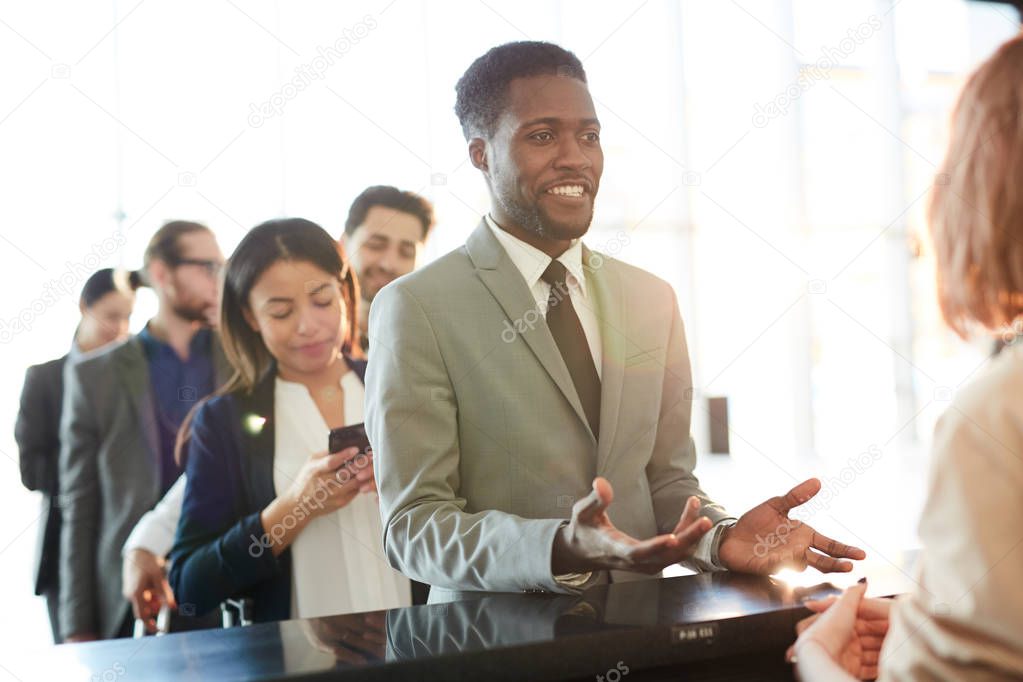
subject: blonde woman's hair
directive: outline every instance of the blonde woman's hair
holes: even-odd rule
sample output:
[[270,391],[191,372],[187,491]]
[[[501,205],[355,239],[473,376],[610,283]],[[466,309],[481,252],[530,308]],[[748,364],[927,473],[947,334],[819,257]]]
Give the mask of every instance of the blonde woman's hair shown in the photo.
[[1023,33],[1002,46],[967,79],[952,116],[951,137],[947,155],[939,169],[930,200],[928,218],[936,257],[938,299],[945,322],[964,339],[973,323],[992,330],[1012,323],[1023,314],[1023,115]]

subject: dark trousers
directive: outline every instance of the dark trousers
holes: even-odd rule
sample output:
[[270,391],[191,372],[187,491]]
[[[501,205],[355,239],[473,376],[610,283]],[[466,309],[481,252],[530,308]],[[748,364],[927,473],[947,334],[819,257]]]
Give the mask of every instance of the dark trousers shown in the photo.
[[135,621],[133,613],[130,606],[127,611],[117,634],[114,638],[131,638],[134,634],[134,623]]
[[412,605],[422,605],[427,603],[430,587],[429,585],[415,581],[410,581],[411,585],[411,589]]
[[54,644],[59,644],[63,642],[59,629],[59,585],[53,584],[41,594],[45,598]]

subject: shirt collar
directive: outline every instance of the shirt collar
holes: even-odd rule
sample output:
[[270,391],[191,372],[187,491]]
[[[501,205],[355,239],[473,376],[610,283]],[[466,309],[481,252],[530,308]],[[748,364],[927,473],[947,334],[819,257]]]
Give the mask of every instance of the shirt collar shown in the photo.
[[75,362],[82,356],[83,352],[79,344],[76,339],[72,341],[71,347],[68,354],[68,358],[71,363]]
[[151,333],[149,327],[149,323],[148,322],[138,334],[138,337],[142,344],[144,350],[147,355],[151,356],[158,352],[160,343]]
[[[500,228],[488,213],[485,218],[488,226],[524,279],[530,290],[540,280],[543,273],[553,259],[542,251]],[[579,291],[585,300],[587,296],[586,279],[582,261],[582,243],[580,239],[573,239],[570,248],[557,258],[575,279]]]
[[[177,354],[169,344],[159,339],[152,334],[148,321],[144,328],[139,332],[138,336],[147,355],[152,358],[162,353],[167,354],[177,358]],[[193,358],[199,355],[211,355],[211,330],[205,327],[198,330],[193,336],[189,345],[189,359]]]

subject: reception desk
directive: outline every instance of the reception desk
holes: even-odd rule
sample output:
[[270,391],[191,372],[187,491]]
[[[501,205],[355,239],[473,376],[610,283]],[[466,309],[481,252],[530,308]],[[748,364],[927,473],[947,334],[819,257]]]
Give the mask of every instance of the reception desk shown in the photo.
[[[912,588],[912,554],[862,563],[853,575],[825,577],[810,571],[787,580],[725,573],[696,575],[599,586],[577,596],[542,594],[488,594],[469,601],[321,618],[55,647],[39,652],[24,652],[12,672],[18,679],[127,681],[132,680],[447,680],[597,680],[609,682],[648,680],[792,680],[782,652],[794,640],[794,623],[809,613],[800,604],[806,596],[825,596],[867,574],[872,596],[898,594]],[[805,584],[822,578],[834,582]]]

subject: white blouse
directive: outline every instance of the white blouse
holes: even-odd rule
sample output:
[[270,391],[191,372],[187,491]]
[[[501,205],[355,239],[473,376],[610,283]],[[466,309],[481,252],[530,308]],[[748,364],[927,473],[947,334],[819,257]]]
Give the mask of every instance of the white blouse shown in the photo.
[[[382,546],[383,531],[376,493],[360,493],[346,506],[334,512],[313,518],[291,545],[292,575],[291,617],[304,618],[402,607],[411,605],[410,581],[388,565]],[[288,489],[311,454],[327,449],[329,429],[307,388],[303,384],[283,380],[277,377],[275,387],[274,409],[275,419],[274,487],[277,495]],[[350,370],[342,378],[344,425],[363,422],[364,386],[356,374]]]

